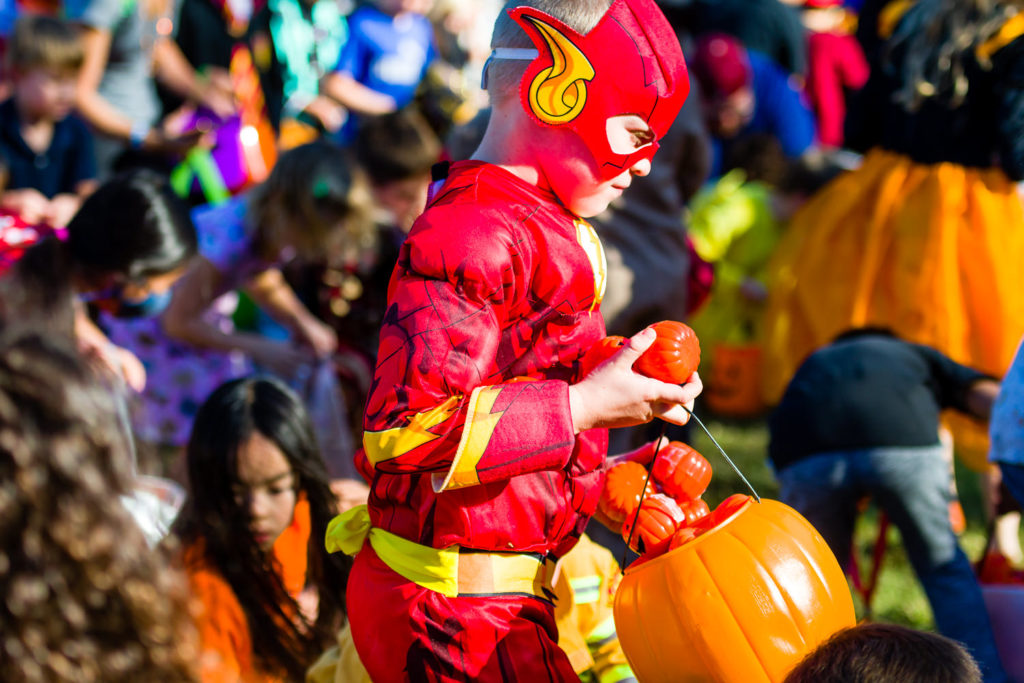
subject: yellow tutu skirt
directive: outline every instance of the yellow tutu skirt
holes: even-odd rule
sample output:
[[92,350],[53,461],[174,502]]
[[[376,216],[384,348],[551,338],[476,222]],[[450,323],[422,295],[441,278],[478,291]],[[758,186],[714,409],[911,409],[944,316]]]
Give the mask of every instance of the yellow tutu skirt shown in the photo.
[[[920,165],[901,155],[875,149],[866,156],[861,167],[836,179],[799,209],[782,239],[770,265],[769,299],[766,307],[762,394],[769,405],[776,403],[804,357],[851,327],[877,326],[890,328],[902,338],[935,347],[959,362],[1000,378],[1005,373],[1024,331],[1024,212],[1015,185],[998,169],[972,169],[953,164]],[[984,430],[974,425],[974,434],[963,434],[956,445],[984,444]],[[967,464],[984,468],[984,453],[973,453]]]

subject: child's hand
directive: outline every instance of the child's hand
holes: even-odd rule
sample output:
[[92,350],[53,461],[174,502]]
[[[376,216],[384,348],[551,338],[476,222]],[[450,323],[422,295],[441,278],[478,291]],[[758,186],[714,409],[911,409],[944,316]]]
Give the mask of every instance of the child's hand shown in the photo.
[[57,195],[50,200],[50,215],[49,220],[51,227],[60,228],[66,227],[81,205],[81,198],[76,195],[67,193],[63,193]]
[[331,480],[330,487],[337,500],[337,505],[338,513],[342,513],[358,505],[366,504],[370,494],[370,489],[363,481],[354,479],[343,478]]
[[299,608],[299,612],[306,623],[312,624],[316,623],[319,609],[319,595],[316,586],[306,586],[296,598],[296,602]]
[[632,369],[633,363],[649,348],[656,338],[654,330],[648,328],[630,338],[623,348],[579,382],[569,388],[570,406],[574,428],[577,433],[596,427],[622,427],[645,423],[656,417],[677,424],[685,424],[690,416],[683,406],[692,409],[693,403],[702,390],[702,383],[696,371],[681,387],[640,375]]
[[107,373],[113,378],[118,378],[125,383],[128,387],[136,392],[142,392],[146,383],[146,373],[144,365],[131,351],[110,343],[97,344],[87,337],[78,337],[79,348],[83,355],[100,372]]
[[338,338],[335,330],[321,321],[311,316],[304,316],[297,322],[295,331],[300,340],[311,348],[319,359],[328,357],[338,349]]
[[340,129],[347,119],[347,112],[344,107],[330,98],[320,94],[305,107],[304,112],[317,120],[326,132],[331,133],[335,133]]
[[23,188],[4,192],[0,198],[0,205],[16,214],[27,223],[34,224],[48,223],[51,219],[51,209],[50,200],[37,190],[30,188]]
[[236,113],[237,109],[232,81],[228,70],[220,67],[207,67],[204,72],[204,77],[199,80],[199,101],[209,109],[222,118],[226,118]]

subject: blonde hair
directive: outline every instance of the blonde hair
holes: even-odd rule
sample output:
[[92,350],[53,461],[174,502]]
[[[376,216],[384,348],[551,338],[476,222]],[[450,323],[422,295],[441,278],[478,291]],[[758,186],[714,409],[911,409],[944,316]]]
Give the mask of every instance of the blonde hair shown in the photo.
[[131,465],[123,432],[118,428],[113,400],[71,348],[39,333],[26,333],[0,343],[0,660],[5,661],[4,680],[21,682],[194,681],[196,637],[186,609],[186,585],[181,575],[169,569],[160,553],[150,548],[121,502],[131,482]]
[[331,262],[352,257],[357,253],[372,246],[374,232],[370,218],[372,201],[368,180],[349,154],[334,144],[324,141],[317,141],[288,150],[280,156],[267,180],[254,190],[249,209],[249,218],[254,222],[257,231],[256,246],[265,258],[276,258],[273,249],[289,245],[308,256],[320,256],[326,254]]
[[21,72],[37,68],[45,68],[72,75],[77,74],[84,61],[84,49],[78,32],[73,25],[58,18],[41,15],[24,14],[16,22],[7,47],[7,65],[12,71]]
[[[511,0],[505,4],[495,23],[491,41],[491,48],[531,48],[534,44],[522,28],[509,16],[508,11],[521,6],[536,8],[561,21],[584,36],[594,28],[612,5],[613,0]],[[486,68],[487,90],[492,102],[502,102],[517,95],[520,81],[529,61],[491,60]]]

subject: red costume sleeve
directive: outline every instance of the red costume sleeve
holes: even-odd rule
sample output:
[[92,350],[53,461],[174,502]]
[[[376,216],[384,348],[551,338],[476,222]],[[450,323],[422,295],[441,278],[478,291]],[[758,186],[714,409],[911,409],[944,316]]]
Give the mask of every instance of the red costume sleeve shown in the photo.
[[[534,301],[528,294],[535,290],[534,272],[538,259],[553,256],[541,252],[513,208],[479,204],[434,206],[407,242],[389,290],[389,307],[382,329],[377,371],[368,401],[364,438],[365,454],[377,470],[389,473],[432,473],[435,492],[500,481],[525,473],[564,468],[576,443],[568,403],[568,378],[551,379],[546,369],[558,366],[559,349],[536,348],[543,335],[530,320],[542,308],[546,327],[552,325],[552,302]],[[509,381],[523,375],[540,381]]]

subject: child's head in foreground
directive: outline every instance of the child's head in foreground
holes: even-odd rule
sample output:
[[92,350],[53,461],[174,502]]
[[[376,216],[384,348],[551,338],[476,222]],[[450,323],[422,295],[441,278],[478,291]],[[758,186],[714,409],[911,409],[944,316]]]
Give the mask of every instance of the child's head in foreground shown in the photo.
[[804,658],[785,679],[783,683],[981,683],[981,674],[976,664],[961,644],[943,636],[896,625],[866,623],[839,632]]
[[646,175],[659,141],[674,120],[690,88],[678,38],[653,0],[515,0],[508,2],[496,21],[491,43],[492,53],[484,75],[494,112],[477,157],[497,164],[528,165],[539,173],[538,185],[551,190],[566,208],[583,218],[598,214],[630,184],[632,175]]
[[122,502],[132,483],[132,461],[109,387],[100,383],[72,344],[47,332],[19,331],[8,327],[0,338],[0,549],[0,661],[4,661],[3,681],[87,683],[106,681],[191,681],[196,652],[194,632],[187,614],[184,578],[169,569],[162,554],[150,548]]
[[25,118],[59,121],[70,113],[74,105],[78,74],[84,60],[84,50],[75,26],[53,17],[23,13],[16,23],[6,50],[7,72],[13,81],[13,93],[21,114]]

